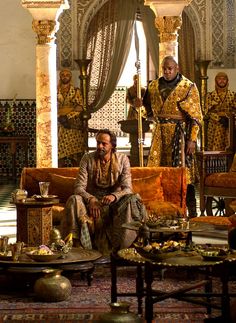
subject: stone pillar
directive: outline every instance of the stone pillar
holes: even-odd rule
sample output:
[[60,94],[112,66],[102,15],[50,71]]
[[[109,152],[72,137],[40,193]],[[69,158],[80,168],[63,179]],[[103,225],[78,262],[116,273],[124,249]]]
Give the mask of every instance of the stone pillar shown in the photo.
[[[161,63],[164,57],[169,55],[174,56],[178,63],[178,30],[181,28],[182,22],[181,14],[185,6],[189,5],[192,0],[168,0],[168,4],[166,0],[146,0],[144,5],[149,5],[154,12],[156,16],[155,25],[159,32],[160,39],[159,50],[159,63]],[[162,71],[161,66],[159,66],[159,72],[161,75]]]
[[69,8],[67,0],[52,0],[48,1],[42,0],[22,0],[22,6],[29,10],[33,17],[32,28],[37,34],[36,57],[36,167],[58,167],[58,152],[57,129],[57,82],[56,59],[56,53],[55,34],[59,28],[59,24],[57,20],[62,11]]
[[[163,60],[165,56],[169,56],[170,55],[175,57],[176,61],[178,61],[178,31],[180,28],[182,24],[182,20],[181,16],[171,16],[173,17],[167,16],[158,16],[155,20],[155,25],[156,27],[159,31],[160,40],[159,47],[159,51],[160,65]],[[161,71],[161,66],[159,66],[159,71]]]

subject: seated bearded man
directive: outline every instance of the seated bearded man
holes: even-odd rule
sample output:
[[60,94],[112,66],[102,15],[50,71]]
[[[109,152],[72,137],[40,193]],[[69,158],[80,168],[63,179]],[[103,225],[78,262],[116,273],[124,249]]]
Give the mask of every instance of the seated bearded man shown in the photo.
[[112,132],[107,129],[103,129],[96,134],[97,147],[96,151],[89,153],[85,153],[80,163],[80,167],[75,184],[75,194],[70,197],[66,204],[66,215],[63,220],[61,230],[65,236],[72,231],[75,244],[79,244],[83,247],[88,249],[95,248],[105,256],[120,249],[129,247],[136,238],[136,232],[123,228],[121,224],[132,221],[141,221],[146,216],[146,211],[139,195],[133,194],[132,189],[130,165],[128,157],[125,154],[116,152],[116,137]]

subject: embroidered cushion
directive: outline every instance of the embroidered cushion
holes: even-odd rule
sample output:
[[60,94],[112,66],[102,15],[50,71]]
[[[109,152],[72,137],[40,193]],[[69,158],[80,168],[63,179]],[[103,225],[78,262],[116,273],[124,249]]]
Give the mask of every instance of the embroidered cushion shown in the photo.
[[218,187],[227,187],[236,188],[236,172],[231,172],[229,173],[214,173],[207,176],[205,180],[205,186]]
[[49,190],[50,194],[57,195],[62,203],[65,203],[69,197],[70,196],[74,194],[74,191],[75,177],[68,177],[54,174],[50,174],[50,185]]
[[144,202],[144,203],[148,211],[149,209],[151,213],[152,212],[153,212],[159,217],[164,217],[167,219],[172,219],[181,216],[181,217],[184,216],[184,212],[183,209],[174,204],[170,202],[157,200],[152,200],[154,201],[150,201]]
[[229,218],[230,217],[226,217],[220,216],[221,217],[215,216],[199,216],[201,217],[197,217],[190,219],[190,222],[197,222],[211,224],[217,226],[223,227],[225,226],[226,228],[231,226],[232,224]]
[[162,174],[161,172],[160,174],[142,178],[134,179],[132,181],[133,190],[134,192],[139,194],[141,197],[144,203],[148,201],[158,200],[159,201],[164,201],[163,189],[161,184]]

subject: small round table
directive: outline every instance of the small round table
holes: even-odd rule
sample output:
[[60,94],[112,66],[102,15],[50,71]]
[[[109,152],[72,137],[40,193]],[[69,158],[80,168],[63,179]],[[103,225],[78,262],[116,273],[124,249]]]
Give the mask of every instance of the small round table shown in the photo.
[[[199,255],[194,255],[183,252],[182,256],[180,255],[161,261],[155,261],[145,258],[138,254],[134,248],[129,248],[118,251],[118,255],[123,259],[130,262],[144,265],[145,290],[142,294],[145,298],[145,318],[147,323],[151,323],[153,319],[153,305],[157,302],[170,298],[175,298],[179,300],[183,299],[189,302],[193,301],[198,297],[206,298],[206,301],[202,300],[200,303],[206,307],[209,314],[212,308],[222,309],[222,318],[227,322],[230,316],[230,303],[228,290],[229,270],[230,263],[236,263],[236,255],[229,255],[226,259],[217,261],[206,261]],[[178,268],[176,267],[186,269],[203,269],[204,271],[205,279],[182,288],[170,292],[154,290],[152,286],[154,279],[154,271],[165,268]],[[222,284],[222,292],[218,294],[212,294],[212,283],[209,274],[215,267],[219,269],[220,277]],[[217,296],[221,298],[221,306],[217,306],[211,303],[210,300],[212,296],[216,297]],[[189,294],[188,292],[201,286],[205,286],[205,293],[195,293]]]

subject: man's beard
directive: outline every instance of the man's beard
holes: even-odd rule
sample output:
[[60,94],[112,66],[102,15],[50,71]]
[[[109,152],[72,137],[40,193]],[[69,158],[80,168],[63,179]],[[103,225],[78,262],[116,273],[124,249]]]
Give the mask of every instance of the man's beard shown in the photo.
[[106,154],[107,153],[105,149],[99,149],[101,150],[97,150],[98,156],[103,158]]

